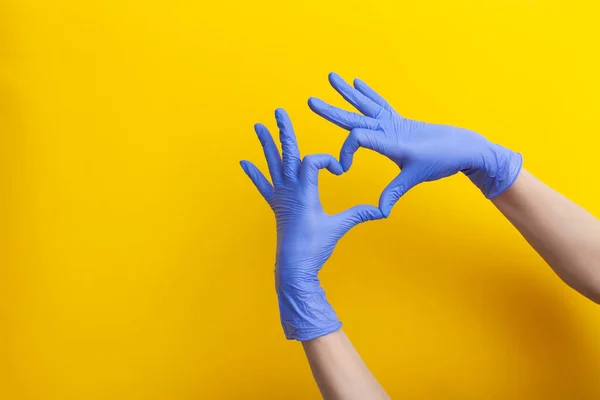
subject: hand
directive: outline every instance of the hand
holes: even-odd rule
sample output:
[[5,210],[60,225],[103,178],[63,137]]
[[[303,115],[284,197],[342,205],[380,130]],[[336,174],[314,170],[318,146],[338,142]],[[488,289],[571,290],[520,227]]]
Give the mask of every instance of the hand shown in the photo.
[[393,160],[402,171],[385,189],[380,198],[379,207],[386,218],[396,201],[410,189],[421,182],[432,181],[455,174],[460,171],[464,172],[486,197],[491,199],[499,195],[511,186],[520,171],[522,163],[521,155],[491,142],[475,132],[456,127],[421,122],[408,119],[401,116],[378,94],[363,82],[355,78],[354,88],[336,74],[330,73],[329,79],[332,86],[338,92],[351,104],[364,115],[349,112],[332,106],[317,98],[309,98],[309,107],[317,114],[343,128],[351,131],[342,147],[340,154],[340,162],[346,172],[350,168],[354,154],[361,146],[378,152]]
[[287,338],[305,341],[339,330],[341,324],[327,300],[318,280],[318,272],[331,255],[339,239],[354,226],[365,221],[384,218],[377,206],[360,205],[335,215],[327,215],[321,206],[318,190],[318,171],[325,168],[337,175],[344,173],[342,167],[333,156],[322,154],[306,156],[301,162],[297,144],[291,121],[284,110],[278,109],[275,114],[280,133],[282,149],[282,158],[267,128],[260,124],[254,126],[264,151],[273,185],[250,161],[242,161],[241,166],[275,213],[277,228],[277,248],[275,273],[281,320]]

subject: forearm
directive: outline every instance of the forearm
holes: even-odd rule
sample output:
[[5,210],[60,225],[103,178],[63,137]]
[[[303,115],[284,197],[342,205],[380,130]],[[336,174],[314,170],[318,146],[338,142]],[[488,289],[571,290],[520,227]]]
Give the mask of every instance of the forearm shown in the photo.
[[384,390],[369,370],[342,329],[329,334],[312,340],[302,342],[308,360],[316,382],[325,400],[344,400],[359,399],[363,400],[376,399],[389,399]]
[[265,154],[272,182],[268,181],[255,165],[245,160],[239,162],[242,168],[275,213],[278,237],[276,260],[275,281],[282,325],[287,339],[303,341],[306,353],[321,391],[326,399],[379,399],[387,397],[341,330],[341,323],[328,301],[318,279],[319,272],[332,253],[338,241],[353,227],[363,222],[384,218],[379,208],[369,205],[359,205],[334,215],[325,214],[319,199],[318,186],[319,170],[326,169],[339,176],[343,171],[343,167],[333,156],[326,154],[307,155],[301,160],[292,125],[288,115],[281,108],[275,114],[280,133],[282,153],[280,154],[267,128],[260,124],[254,126]]
[[583,209],[546,185],[523,169],[514,184],[504,193],[492,200],[496,206],[520,232],[531,245],[566,283],[585,296],[600,304],[600,221]]
[[287,338],[301,341],[317,384],[324,398],[344,400],[349,399],[383,399],[388,398],[383,390],[371,373],[345,334],[341,329],[341,325],[333,309],[326,299],[325,293],[317,280],[307,282],[303,281],[297,282],[278,277],[277,282],[277,288],[282,325]]

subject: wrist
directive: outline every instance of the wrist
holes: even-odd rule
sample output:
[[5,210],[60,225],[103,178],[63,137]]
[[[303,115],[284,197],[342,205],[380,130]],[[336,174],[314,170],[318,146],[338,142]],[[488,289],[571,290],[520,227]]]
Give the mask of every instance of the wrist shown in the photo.
[[326,299],[325,292],[317,279],[285,279],[276,272],[276,286],[281,322],[286,338],[290,340],[307,341],[328,334],[337,330],[342,326],[333,308]]
[[532,175],[528,171],[522,168],[514,182],[507,190],[500,195],[491,200],[499,208],[504,209],[517,207],[521,207],[520,204],[524,190],[532,186],[532,180],[531,182]]
[[517,178],[522,167],[523,160],[521,154],[510,150],[497,144],[489,143],[490,144],[481,150],[481,160],[478,166],[465,171],[464,172],[469,178],[481,191],[488,199],[493,199],[503,193],[510,188]]

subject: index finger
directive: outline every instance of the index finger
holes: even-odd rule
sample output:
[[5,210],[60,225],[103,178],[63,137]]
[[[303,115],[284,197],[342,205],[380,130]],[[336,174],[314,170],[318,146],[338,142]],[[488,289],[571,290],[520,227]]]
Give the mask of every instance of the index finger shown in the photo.
[[311,97],[308,102],[308,104],[312,111],[329,121],[344,129],[349,130],[356,128],[375,130],[379,129],[380,125],[378,120],[351,112],[332,106],[317,98]]
[[329,73],[329,81],[332,87],[347,101],[363,114],[369,117],[375,118],[382,112],[382,107],[355,88],[348,84],[345,80],[335,73]]

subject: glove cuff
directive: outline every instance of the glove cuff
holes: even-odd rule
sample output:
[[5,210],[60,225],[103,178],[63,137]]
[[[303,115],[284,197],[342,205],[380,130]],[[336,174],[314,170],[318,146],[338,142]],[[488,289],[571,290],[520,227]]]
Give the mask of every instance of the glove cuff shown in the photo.
[[483,167],[476,170],[464,171],[469,178],[481,191],[488,199],[492,199],[498,196],[511,187],[518,176],[522,167],[523,159],[521,154],[508,149],[496,144],[492,144],[483,154]]
[[340,329],[342,325],[332,307],[328,302],[326,298],[325,293],[318,280],[314,281],[290,284],[289,283],[281,284],[277,281],[277,290],[279,307],[282,326],[287,340],[307,341],[322,336],[326,335]]

